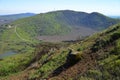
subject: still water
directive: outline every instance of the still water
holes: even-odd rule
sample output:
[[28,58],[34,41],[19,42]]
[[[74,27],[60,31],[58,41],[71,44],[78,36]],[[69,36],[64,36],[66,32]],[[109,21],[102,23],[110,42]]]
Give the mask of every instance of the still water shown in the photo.
[[3,58],[11,56],[17,54],[16,52],[10,51],[2,54],[0,54],[0,59],[4,59]]

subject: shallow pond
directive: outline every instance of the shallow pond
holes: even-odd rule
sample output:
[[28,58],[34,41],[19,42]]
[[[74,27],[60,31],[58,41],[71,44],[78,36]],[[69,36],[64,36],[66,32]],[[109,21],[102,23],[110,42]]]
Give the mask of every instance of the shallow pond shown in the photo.
[[2,54],[0,54],[0,59],[4,59],[3,58],[11,56],[17,54],[16,52],[10,51]]

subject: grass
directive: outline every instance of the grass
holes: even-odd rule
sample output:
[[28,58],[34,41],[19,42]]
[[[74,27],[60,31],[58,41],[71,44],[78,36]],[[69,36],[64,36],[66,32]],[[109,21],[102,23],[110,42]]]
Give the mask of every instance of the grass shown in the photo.
[[40,42],[32,38],[31,37],[28,33],[27,35],[27,32],[24,32],[21,28],[17,28],[17,31],[19,35],[23,38],[28,39],[26,40],[31,40],[31,42],[25,41],[21,39],[16,35],[15,31],[15,27],[13,25],[12,28],[7,28],[7,25],[6,28],[1,34],[3,35],[0,35],[1,39],[0,37],[0,54],[4,54],[5,52],[14,51],[17,53],[19,53],[15,55],[10,57],[7,57],[0,61],[0,78],[3,78],[12,74],[17,73],[25,69],[32,59],[34,54],[33,53],[35,49],[35,45]]
[[[43,79],[48,77],[55,69],[62,65],[66,62],[66,57],[68,53],[68,52],[69,51],[65,50],[66,51],[62,50],[58,53],[51,53],[53,54],[50,60],[48,61],[50,62],[48,62],[37,69],[34,73],[30,74],[29,78],[32,79],[36,78],[34,77],[39,77],[43,78]],[[39,61],[40,64],[47,59],[48,59],[47,56],[48,58],[48,54],[44,55],[43,55],[41,59]],[[58,63],[59,63],[59,64],[58,65]]]

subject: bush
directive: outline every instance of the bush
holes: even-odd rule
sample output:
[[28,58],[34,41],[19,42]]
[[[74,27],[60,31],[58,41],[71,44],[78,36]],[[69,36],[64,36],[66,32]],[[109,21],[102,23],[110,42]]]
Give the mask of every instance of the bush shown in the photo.
[[94,78],[96,80],[100,80],[102,77],[102,73],[100,71],[96,70],[90,70],[87,72],[87,76],[91,78]]
[[115,34],[111,35],[111,39],[109,40],[112,42],[120,38],[120,33],[113,33]]

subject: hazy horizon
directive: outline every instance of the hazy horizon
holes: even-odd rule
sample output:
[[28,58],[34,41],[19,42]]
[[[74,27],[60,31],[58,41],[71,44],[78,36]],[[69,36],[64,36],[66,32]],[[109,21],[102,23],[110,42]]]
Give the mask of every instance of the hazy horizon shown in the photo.
[[0,0],[0,15],[16,14],[21,13],[38,13],[36,14],[41,13],[43,13],[52,11],[61,10],[69,10],[80,11],[89,13],[93,12],[97,12],[101,13],[105,15],[118,16],[120,15],[120,11],[119,7],[120,3],[120,0],[69,0],[71,1],[65,0],[67,1],[63,0],[55,0],[47,1],[49,0],[44,1],[40,0],[18,0],[20,1],[16,0]]

